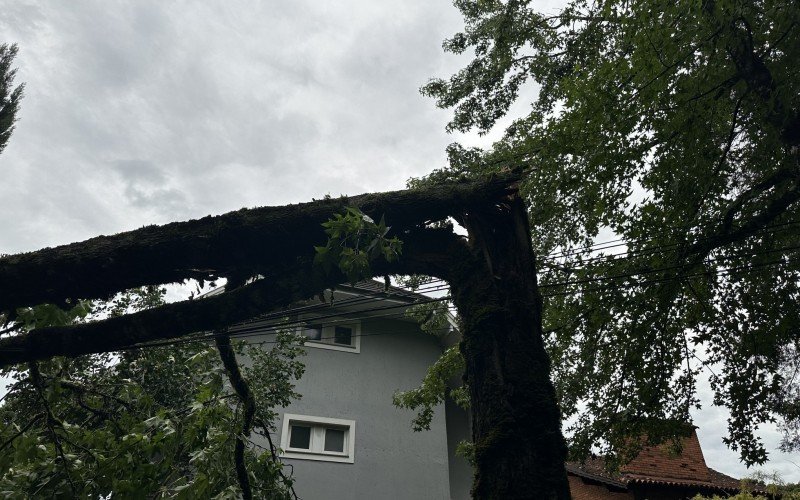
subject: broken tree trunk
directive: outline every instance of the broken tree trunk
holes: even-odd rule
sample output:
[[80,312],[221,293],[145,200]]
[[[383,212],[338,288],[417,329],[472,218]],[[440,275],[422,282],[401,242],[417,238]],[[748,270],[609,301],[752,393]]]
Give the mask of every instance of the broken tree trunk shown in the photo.
[[476,181],[467,181],[418,189],[326,199],[302,204],[239,210],[218,216],[143,228],[110,236],[101,236],[77,243],[0,258],[0,312],[43,303],[62,304],[65,299],[106,298],[119,291],[141,286],[178,282],[189,278],[206,279],[222,276],[270,276],[293,263],[296,256],[313,256],[314,247],[326,241],[321,224],[346,207],[356,207],[377,221],[383,215],[402,240],[403,231],[457,214],[467,205],[495,200],[507,193],[509,186],[519,178],[518,173],[507,173]]
[[[563,465],[566,451],[541,331],[541,317],[527,215],[514,185],[519,176],[511,173],[480,181],[462,182],[424,189],[327,200],[298,205],[245,210],[189,222],[166,225],[0,259],[0,311],[45,302],[60,303],[66,299],[104,297],[135,286],[156,285],[191,278],[231,277],[240,279],[261,274],[262,279],[221,296],[170,305],[96,323],[38,330],[0,340],[0,367],[60,355],[70,356],[118,350],[149,341],[179,337],[200,330],[215,330],[314,295],[344,280],[339,274],[324,275],[313,266],[314,246],[326,241],[321,224],[346,207],[355,206],[377,219],[384,215],[397,236],[404,241],[403,255],[397,263],[374,262],[373,274],[426,274],[449,280],[463,323],[462,352],[466,360],[466,377],[471,392],[476,464],[474,498],[570,498]],[[428,228],[429,223],[449,217],[458,219],[471,233],[468,242],[446,228]]]
[[[35,329],[27,333],[0,339],[0,368],[20,363],[60,356],[74,357],[81,355],[116,351],[141,344],[178,338],[197,332],[219,330],[262,314],[288,307],[293,304],[317,295],[322,291],[345,281],[345,277],[337,273],[325,275],[313,266],[311,257],[295,257],[293,265],[274,270],[270,276],[226,293],[202,299],[178,302],[131,314],[83,324]],[[445,264],[449,259],[446,249],[461,241],[452,232],[439,229],[416,229],[407,231],[402,259],[392,263],[377,263],[373,268],[379,274],[411,274],[418,273],[441,276]]]
[[470,233],[469,245],[453,260],[458,262],[449,275],[452,295],[462,321],[462,341],[460,347],[466,363],[465,377],[471,395],[472,433],[476,468],[472,493],[474,498],[521,499],[569,499],[570,494],[564,467],[567,449],[560,428],[560,415],[550,375],[549,359],[544,348],[541,326],[541,311],[527,216],[522,200],[515,194],[503,204],[471,209],[461,221]]

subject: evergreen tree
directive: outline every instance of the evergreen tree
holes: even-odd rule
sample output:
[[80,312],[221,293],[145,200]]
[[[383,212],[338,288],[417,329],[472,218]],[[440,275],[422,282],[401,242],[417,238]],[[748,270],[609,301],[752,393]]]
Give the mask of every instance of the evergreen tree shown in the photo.
[[17,45],[0,44],[0,154],[4,150],[9,139],[14,129],[14,125],[16,120],[20,102],[23,96],[24,83],[14,87],[13,83],[16,75],[16,69],[12,69],[12,63],[18,51]]

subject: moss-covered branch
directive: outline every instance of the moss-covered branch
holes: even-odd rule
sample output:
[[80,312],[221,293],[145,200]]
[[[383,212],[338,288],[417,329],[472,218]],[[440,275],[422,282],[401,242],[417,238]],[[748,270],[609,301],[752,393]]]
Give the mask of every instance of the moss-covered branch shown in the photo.
[[[75,356],[119,350],[142,343],[179,338],[196,332],[217,330],[273,310],[282,308],[314,296],[324,289],[332,287],[346,279],[338,272],[326,274],[320,272],[312,263],[313,255],[306,259],[296,258],[293,266],[287,266],[266,278],[226,293],[202,299],[174,303],[136,313],[90,323],[34,329],[28,333],[0,339],[0,367],[58,356]],[[442,277],[449,260],[448,248],[461,242],[459,237],[444,229],[420,229],[407,232],[404,236],[407,242],[404,258],[394,262],[376,262],[372,269],[375,275],[418,272]]]
[[502,197],[519,178],[514,172],[476,181],[460,182],[417,189],[320,200],[302,204],[241,210],[218,216],[143,228],[110,236],[101,236],[77,243],[0,258],[0,312],[42,303],[59,303],[70,298],[104,298],[122,290],[140,286],[177,282],[190,278],[203,278],[248,274],[269,276],[294,262],[297,257],[313,256],[314,246],[327,240],[321,224],[348,207],[355,207],[377,220],[385,216],[396,233],[459,213],[471,206],[489,203]]

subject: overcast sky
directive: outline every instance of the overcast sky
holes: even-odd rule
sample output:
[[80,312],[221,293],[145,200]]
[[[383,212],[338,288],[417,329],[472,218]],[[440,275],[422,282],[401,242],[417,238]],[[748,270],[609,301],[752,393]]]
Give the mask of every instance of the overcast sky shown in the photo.
[[[460,14],[446,1],[405,0],[399,3],[374,0],[263,2],[45,2],[4,0],[0,13],[1,42],[19,43],[18,80],[27,84],[18,126],[0,160],[0,221],[0,253],[16,253],[165,222],[218,214],[238,208],[306,201],[316,197],[402,188],[409,177],[422,175],[445,163],[444,146],[454,141],[486,145],[490,139],[444,133],[450,112],[435,109],[432,101],[419,95],[418,88],[433,76],[448,76],[465,60],[441,52],[441,41],[461,28]],[[709,407],[695,416],[708,466],[737,477],[748,473],[721,441],[726,426],[724,412]],[[765,470],[777,470],[792,481],[800,481],[800,457],[777,453],[778,432],[769,428],[762,433],[773,455]]]

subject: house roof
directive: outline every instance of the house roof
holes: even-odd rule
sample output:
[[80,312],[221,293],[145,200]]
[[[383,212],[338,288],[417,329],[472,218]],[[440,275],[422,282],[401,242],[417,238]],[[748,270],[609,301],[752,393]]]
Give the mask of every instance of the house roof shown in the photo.
[[[401,299],[404,301],[412,302],[422,300],[431,300],[428,296],[391,285],[387,289],[384,282],[375,280],[365,280],[352,284],[340,284],[335,287],[336,291],[341,291],[363,295],[371,295],[383,297],[391,296],[392,298]],[[224,285],[199,295],[198,298],[202,298],[217,295],[225,291]]]
[[383,297],[390,296],[406,300],[410,302],[421,300],[430,300],[430,297],[398,287],[391,285],[387,289],[384,282],[373,280],[364,280],[353,284],[345,284],[337,285],[336,290],[347,291],[360,294],[369,294]]
[[719,490],[727,492],[738,492],[741,488],[740,480],[726,475],[707,466],[695,431],[692,429],[691,434],[682,440],[682,453],[676,454],[670,450],[668,445],[645,447],[631,462],[620,468],[619,472],[608,472],[603,458],[593,456],[582,462],[567,462],[566,467],[568,473],[619,488],[626,488],[638,484],[684,487],[694,487],[706,490]]
[[[431,297],[394,286],[385,287],[385,282],[374,280],[366,280],[351,284],[345,284],[334,286],[333,293],[336,299],[329,303],[318,297],[296,303],[283,311],[288,311],[303,315],[313,315],[320,312],[319,305],[328,305],[322,316],[328,317],[337,312],[345,314],[365,313],[375,309],[375,301],[385,302],[382,308],[395,311],[401,311],[417,302],[431,301]],[[275,319],[282,311],[270,311],[229,327],[231,332],[237,332],[262,327],[271,327]],[[207,297],[224,292],[224,285],[198,297]],[[359,297],[371,298],[376,300],[360,300]]]

